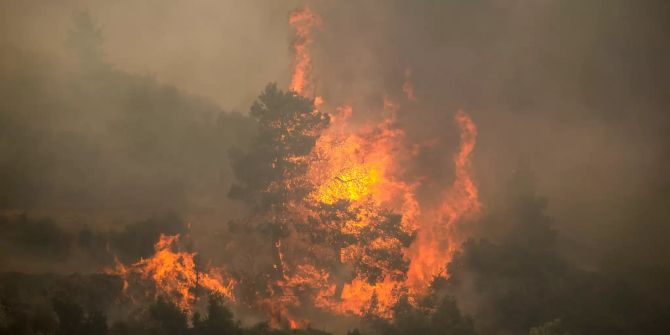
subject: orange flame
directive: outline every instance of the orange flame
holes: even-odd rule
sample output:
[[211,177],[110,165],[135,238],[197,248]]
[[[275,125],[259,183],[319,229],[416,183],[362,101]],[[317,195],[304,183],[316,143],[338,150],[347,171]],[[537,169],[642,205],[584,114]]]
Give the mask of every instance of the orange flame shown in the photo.
[[384,280],[375,284],[371,284],[360,278],[356,278],[344,286],[341,295],[338,300],[328,302],[320,307],[326,307],[338,313],[349,313],[360,316],[368,313],[382,317],[390,318],[392,315],[392,308],[398,300],[400,295],[401,282],[395,281],[389,277],[385,277]]
[[213,268],[207,273],[202,273],[196,270],[196,265],[194,259],[195,253],[172,251],[173,246],[179,241],[179,235],[169,236],[161,235],[159,240],[155,245],[155,254],[150,258],[141,260],[128,267],[117,261],[115,273],[121,276],[124,280],[124,292],[128,287],[128,278],[131,273],[139,274],[142,279],[152,279],[156,289],[156,294],[165,297],[184,310],[189,311],[195,299],[194,291],[198,286],[234,301],[233,289],[235,284],[234,279],[225,279],[220,269]]
[[399,166],[399,159],[407,158],[409,154],[402,145],[405,135],[403,131],[395,127],[395,105],[387,98],[384,108],[389,115],[380,124],[371,124],[355,127],[349,122],[352,112],[351,106],[340,107],[331,117],[331,126],[318,140],[312,154],[310,169],[308,173],[310,180],[319,187],[313,197],[323,203],[331,204],[341,200],[356,202],[365,200],[368,196],[373,198],[377,204],[404,204],[403,213],[416,210],[417,205],[412,193],[413,185],[403,182],[399,176],[402,172]]
[[[435,208],[423,208],[426,214],[422,215],[421,205],[416,199],[414,192],[416,185],[403,180],[397,170],[403,159],[410,159],[409,154],[402,155],[400,149],[404,136],[403,132],[393,128],[393,117],[387,118],[382,124],[370,128],[352,129],[348,122],[352,108],[345,106],[339,110],[329,131],[321,137],[315,149],[315,163],[311,165],[313,181],[319,186],[313,198],[324,203],[332,203],[339,200],[351,201],[351,207],[364,206],[366,198],[379,205],[396,210],[403,214],[403,228],[410,232],[418,230],[417,239],[405,252],[405,257],[411,261],[406,282],[394,280],[387,274],[382,282],[371,284],[358,277],[345,285],[340,295],[335,297],[334,286],[320,285],[329,299],[321,299],[318,305],[341,313],[353,313],[359,315],[374,302],[374,310],[367,311],[383,317],[388,317],[392,306],[398,301],[400,287],[408,287],[413,296],[422,295],[435,276],[447,274],[445,270],[462,238],[459,224],[464,220],[480,212],[481,205],[478,198],[478,192],[471,170],[470,158],[476,142],[477,128],[467,114],[459,111],[455,116],[455,121],[460,130],[460,140],[459,151],[454,155],[455,181],[444,193],[441,203]],[[371,224],[369,220],[372,214],[366,213],[341,228],[350,232]],[[341,258],[345,263],[358,252],[356,248],[344,249]],[[391,251],[397,245],[381,246]],[[394,104],[387,102],[387,107]]]
[[422,293],[428,286],[435,276],[442,275],[447,275],[445,267],[451,260],[456,249],[462,241],[457,224],[465,218],[480,213],[481,205],[478,198],[478,191],[472,175],[470,157],[475,145],[477,132],[475,125],[466,113],[459,111],[455,116],[455,120],[460,129],[460,144],[458,153],[454,156],[455,174],[455,180],[450,188],[446,190],[441,205],[422,220],[417,239],[410,249],[409,254],[411,261],[407,283],[414,293]]
[[[360,214],[341,225],[343,233],[356,234],[373,223],[374,213],[384,207],[402,213],[402,228],[408,232],[418,232],[416,241],[404,252],[411,264],[405,281],[393,280],[391,273],[385,273],[383,281],[372,284],[357,276],[345,284],[338,293],[329,272],[300,263],[292,274],[284,274],[283,287],[289,291],[292,286],[308,285],[318,290],[314,298],[317,306],[341,313],[361,314],[365,310],[380,316],[390,316],[390,309],[397,301],[399,288],[408,287],[413,295],[420,295],[436,275],[446,275],[445,268],[461,241],[458,223],[467,216],[480,211],[477,189],[470,168],[470,156],[475,144],[476,128],[471,119],[463,112],[456,113],[455,120],[460,129],[461,141],[459,150],[454,159],[456,180],[445,192],[441,204],[435,208],[422,208],[414,192],[420,182],[408,182],[403,177],[402,162],[412,157],[412,151],[403,146],[404,132],[394,126],[398,105],[386,97],[383,106],[388,115],[380,124],[366,124],[355,127],[350,121],[353,111],[351,106],[340,106],[331,116],[331,125],[317,141],[310,158],[308,178],[316,187],[308,200],[317,203],[332,204],[345,200],[351,210]],[[308,8],[293,12],[289,21],[296,30],[295,55],[290,89],[303,96],[313,95],[306,91],[311,79],[311,61],[308,46],[312,41],[312,29],[320,24],[320,18]],[[402,88],[405,98],[413,103],[417,101],[411,79],[413,70],[405,68]],[[354,245],[341,250],[340,261],[345,264],[360,256],[361,248]],[[316,95],[314,108],[319,108],[324,100]],[[384,246],[383,241],[380,248],[398,248],[397,244]],[[285,262],[281,254],[282,267]]]
[[[387,98],[384,102],[384,109],[388,115],[380,124],[366,124],[356,127],[351,124],[350,119],[353,112],[351,106],[341,106],[331,117],[331,126],[318,140],[309,159],[308,179],[317,187],[307,200],[315,203],[330,204],[345,201],[351,213],[358,213],[353,217],[343,222],[340,228],[342,233],[358,236],[366,229],[378,229],[379,214],[385,207],[402,211],[402,229],[410,234],[416,227],[415,220],[420,210],[413,192],[415,185],[402,181],[399,160],[409,158],[410,152],[403,147],[404,132],[395,127],[395,113],[398,106]],[[382,273],[382,281],[371,283],[357,276],[337,290],[336,280],[326,272],[301,278],[318,291],[314,299],[315,305],[338,313],[351,313],[357,315],[371,313],[381,316],[390,316],[391,308],[399,297],[398,292],[403,283],[391,278],[402,274],[390,271]],[[365,262],[376,262],[365,258],[362,245],[352,245],[341,250],[339,261],[346,265],[360,258]],[[398,250],[403,247],[392,240],[382,238],[371,241],[367,247],[379,250]],[[378,264],[381,269],[385,266]]]
[[[445,190],[437,206],[420,203],[415,193],[423,180],[409,178],[404,168],[416,153],[416,147],[407,146],[405,132],[396,125],[397,103],[386,96],[381,107],[386,116],[382,121],[356,124],[352,121],[353,108],[348,105],[341,106],[331,113],[330,124],[317,140],[312,152],[305,158],[309,164],[304,181],[287,178],[273,187],[289,187],[297,183],[308,182],[314,189],[305,199],[287,204],[285,210],[301,218],[313,217],[319,206],[346,206],[347,216],[334,225],[338,232],[357,239],[373,229],[380,234],[363,242],[355,242],[326,252],[341,269],[334,271],[320,263],[315,251],[319,246],[307,246],[309,257],[294,257],[295,243],[304,243],[295,227],[288,228],[294,235],[274,241],[277,257],[275,268],[282,276],[266,286],[268,294],[254,302],[269,313],[273,327],[300,328],[310,324],[295,311],[307,298],[316,307],[336,313],[359,315],[369,313],[386,318],[392,317],[392,308],[405,291],[413,297],[421,296],[436,275],[446,276],[446,266],[463,240],[462,224],[480,212],[481,208],[471,166],[471,156],[475,146],[477,133],[476,126],[467,114],[459,111],[454,117],[460,132],[459,151],[454,155],[455,177],[453,183]],[[124,278],[124,291],[128,285],[128,276],[133,273],[152,280],[159,294],[169,297],[184,310],[190,310],[195,298],[195,288],[199,286],[235,300],[233,289],[236,283],[219,269],[213,269],[206,273],[197,272],[193,253],[172,251],[180,236],[161,236],[153,256],[127,267],[118,262],[115,271]],[[314,109],[322,108],[324,102],[312,85],[312,61],[309,50],[314,28],[320,26],[320,17],[306,7],[291,13],[289,23],[295,29],[294,54],[290,90],[303,97],[314,97]],[[382,219],[385,212],[401,213],[400,229],[409,236],[416,233],[416,238],[410,246],[385,235]],[[410,263],[402,269],[385,266],[384,261],[365,255],[365,249],[384,253],[401,252],[399,257]],[[408,101],[417,102],[411,79],[411,68],[404,71],[403,93]],[[379,269],[379,275],[372,277],[353,269],[356,262]]]
[[306,5],[304,8],[291,12],[289,19],[289,24],[295,29],[296,35],[292,46],[295,54],[292,66],[293,68],[291,82],[289,88],[298,94],[303,96],[310,95],[308,93],[311,68],[311,58],[308,47],[313,42],[312,33],[314,28],[320,26],[320,17],[312,12]]

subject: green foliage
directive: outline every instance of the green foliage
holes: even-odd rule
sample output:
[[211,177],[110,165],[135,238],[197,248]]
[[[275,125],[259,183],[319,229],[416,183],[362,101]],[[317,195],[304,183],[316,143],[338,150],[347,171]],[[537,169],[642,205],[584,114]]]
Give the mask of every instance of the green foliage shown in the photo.
[[283,206],[287,201],[301,199],[310,191],[310,185],[299,179],[307,172],[307,163],[304,158],[309,154],[323,130],[327,127],[329,120],[328,115],[314,110],[313,101],[289,91],[285,92],[277,88],[276,84],[269,84],[252,105],[250,115],[258,124],[258,133],[248,152],[233,151],[232,167],[237,180],[231,189],[229,194],[232,198],[244,200],[256,208],[266,211],[273,206]]
[[291,233],[293,225],[299,224],[300,218],[293,214],[287,205],[298,203],[304,199],[313,187],[304,177],[308,167],[307,158],[323,130],[328,126],[329,116],[314,109],[313,101],[289,91],[285,92],[277,88],[277,84],[268,84],[252,105],[250,114],[258,128],[255,137],[247,150],[236,149],[231,152],[231,163],[236,181],[230,189],[229,197],[244,201],[254,212],[247,221],[241,224],[234,223],[230,226],[232,231],[248,234],[238,238],[247,239],[252,246],[250,258],[257,262],[254,266],[263,274],[251,273],[243,280],[252,287],[248,292],[251,301],[257,299],[257,292],[270,295],[268,288],[281,278],[282,271],[278,246],[281,240]]

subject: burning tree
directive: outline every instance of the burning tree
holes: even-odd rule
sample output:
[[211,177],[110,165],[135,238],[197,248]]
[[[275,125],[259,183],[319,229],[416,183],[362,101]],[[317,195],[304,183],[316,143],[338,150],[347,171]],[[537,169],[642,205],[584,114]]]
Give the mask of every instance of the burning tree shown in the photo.
[[[312,186],[304,177],[308,167],[307,157],[312,150],[321,132],[328,126],[329,116],[315,109],[313,101],[291,91],[285,92],[277,88],[276,84],[269,84],[251,107],[251,115],[258,123],[258,132],[254,143],[248,152],[233,151],[233,170],[238,182],[232,186],[229,195],[233,198],[245,201],[255,213],[245,221],[246,230],[253,235],[261,235],[257,242],[261,244],[260,249],[265,251],[266,255],[257,255],[259,249],[252,250],[254,261],[265,259],[271,260],[260,265],[261,277],[268,280],[256,284],[254,295],[258,294],[258,289],[262,288],[264,297],[275,296],[280,288],[277,281],[283,280],[286,276],[281,247],[283,239],[290,235],[292,223],[302,218],[296,211],[300,206],[301,200],[312,191]],[[259,273],[249,273],[249,281],[256,281],[259,277]]]
[[[230,156],[235,179],[228,196],[247,203],[250,213],[245,219],[230,222],[229,228],[234,237],[226,247],[234,252],[225,269],[234,276],[225,280],[235,284],[234,291],[211,273],[202,276],[189,274],[179,281],[166,281],[149,272],[159,287],[162,283],[181,284],[177,286],[162,285],[162,290],[181,292],[181,305],[186,309],[194,299],[190,293],[192,286],[208,284],[202,280],[211,279],[210,290],[228,292],[232,299],[269,313],[271,325],[295,328],[305,326],[307,316],[299,313],[317,306],[320,311],[390,318],[401,296],[414,302],[428,291],[428,286],[436,276],[446,276],[446,266],[463,239],[458,225],[479,212],[478,192],[470,170],[470,155],[475,145],[476,127],[467,114],[460,112],[454,117],[461,134],[459,149],[454,156],[456,178],[433,203],[420,203],[416,195],[423,180],[408,175],[404,167],[416,154],[417,146],[406,143],[404,131],[397,126],[395,117],[399,105],[386,96],[381,104],[385,117],[381,122],[363,122],[355,125],[351,120],[352,106],[342,105],[327,113],[323,112],[324,101],[312,88],[311,61],[308,45],[312,42],[311,29],[319,25],[321,19],[308,9],[292,12],[289,22],[295,27],[293,74],[289,91],[280,90],[276,84],[269,84],[251,106],[250,117],[258,124],[253,142],[247,150],[233,150]],[[164,254],[175,269],[191,269],[192,253],[181,253],[181,259],[159,244],[154,259],[137,263],[133,267],[146,273]],[[415,97],[406,92],[408,101],[416,101]],[[180,276],[184,271],[172,271]]]
[[339,150],[331,144],[326,147],[322,141],[330,120],[329,115],[319,111],[312,100],[291,91],[285,93],[270,83],[251,107],[251,116],[257,120],[259,126],[256,139],[250,151],[234,153],[233,168],[238,182],[231,187],[230,196],[245,201],[254,213],[241,225],[250,235],[254,235],[256,246],[251,249],[251,259],[260,273],[246,272],[246,282],[254,284],[249,297],[257,300],[259,294],[277,315],[286,314],[286,306],[299,305],[305,302],[329,309],[358,313],[370,302],[375,291],[375,284],[401,282],[405,279],[409,264],[402,251],[410,245],[413,235],[403,224],[402,215],[383,206],[373,199],[373,184],[378,183],[383,176],[377,169],[361,164],[356,157],[352,157],[351,165],[334,175],[315,178],[312,170],[320,164],[333,165]]
[[290,91],[286,92],[279,90],[275,84],[269,84],[251,107],[251,115],[258,123],[258,133],[250,151],[244,153],[233,151],[233,169],[238,183],[234,184],[229,194],[232,198],[244,200],[258,211],[270,211],[284,209],[287,205],[304,197],[312,190],[302,177],[307,170],[307,158],[321,133],[328,125],[330,116],[315,109],[313,101]]
[[311,205],[312,211],[307,221],[297,227],[299,231],[307,241],[322,248],[331,248],[322,254],[327,256],[314,260],[320,265],[329,268],[336,286],[331,298],[340,299],[345,284],[357,279],[362,280],[372,285],[382,281],[388,276],[392,279],[398,281],[404,281],[409,263],[403,256],[402,250],[410,245],[412,238],[411,234],[402,229],[401,220],[402,216],[387,209],[381,208],[368,199],[361,204],[355,204],[348,200],[340,200],[332,204],[318,202]]

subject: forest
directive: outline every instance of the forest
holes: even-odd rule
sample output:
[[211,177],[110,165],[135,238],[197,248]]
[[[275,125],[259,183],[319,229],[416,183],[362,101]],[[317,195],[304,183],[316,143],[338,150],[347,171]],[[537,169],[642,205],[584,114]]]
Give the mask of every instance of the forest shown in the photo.
[[[670,328],[670,247],[665,243],[670,215],[670,148],[667,136],[669,98],[663,91],[670,72],[670,47],[664,41],[670,7],[660,0],[638,5],[627,1],[542,2],[440,1],[347,3],[283,1],[270,4],[259,0],[243,4],[231,0],[204,4],[108,4],[97,0],[85,8],[75,0],[64,3],[4,4],[0,79],[0,335],[64,334],[83,335],[345,334],[349,335],[470,334],[576,335],[581,334],[666,334]],[[218,97],[208,85],[218,82],[236,87]],[[203,71],[184,65],[202,62]]]

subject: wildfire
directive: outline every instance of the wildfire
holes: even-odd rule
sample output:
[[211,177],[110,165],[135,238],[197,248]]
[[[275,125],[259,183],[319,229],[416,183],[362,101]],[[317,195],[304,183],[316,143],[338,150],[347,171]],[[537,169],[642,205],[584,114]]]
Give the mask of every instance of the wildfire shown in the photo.
[[411,193],[413,186],[401,180],[398,175],[402,172],[398,165],[399,159],[408,157],[409,153],[402,145],[405,133],[394,126],[396,107],[388,98],[382,107],[388,116],[379,124],[369,124],[355,127],[349,122],[353,109],[349,106],[339,107],[332,118],[330,128],[320,136],[312,153],[309,174],[309,179],[319,187],[313,196],[319,201],[328,204],[343,200],[354,203],[361,202],[371,196],[376,203],[397,205],[404,204],[403,213],[408,212],[406,218],[410,218],[416,203]]
[[[358,233],[374,221],[369,211],[375,211],[381,208],[391,208],[403,214],[403,227],[408,233],[417,232],[417,238],[411,246],[405,250],[405,258],[410,261],[406,279],[392,279],[391,273],[384,274],[383,280],[373,283],[357,278],[344,285],[339,296],[325,306],[337,312],[361,314],[365,311],[381,316],[390,316],[390,309],[397,301],[402,287],[407,287],[413,296],[421,295],[436,276],[446,276],[446,267],[462,240],[457,224],[479,212],[481,206],[478,199],[478,192],[471,173],[470,158],[476,140],[476,127],[467,114],[460,112],[455,115],[455,121],[460,130],[460,144],[458,153],[454,156],[455,178],[453,184],[444,193],[440,205],[434,208],[419,204],[413,191],[417,185],[402,180],[397,173],[398,158],[409,158],[400,149],[404,133],[391,129],[392,122],[388,120],[377,128],[348,132],[346,126],[334,124],[332,132],[325,134],[319,142],[315,151],[319,157],[318,163],[311,166],[316,172],[315,183],[322,185],[316,190],[315,200],[329,204],[344,200],[348,201],[350,208],[364,208],[363,214],[342,226],[342,231]],[[360,251],[356,245],[342,251],[341,261],[346,263],[355,258]],[[380,249],[393,250],[402,246],[391,244],[385,245],[381,240],[373,241],[370,245],[381,245]],[[346,122],[349,117],[339,117],[337,122]],[[369,200],[374,204],[370,209]]]
[[[317,307],[335,312],[359,315],[370,313],[383,317],[390,317],[392,308],[404,290],[415,296],[421,295],[436,275],[446,275],[445,268],[461,241],[458,223],[481,210],[477,190],[470,168],[470,156],[475,144],[476,127],[467,114],[460,112],[456,114],[455,121],[461,131],[459,152],[454,156],[455,176],[454,183],[444,192],[441,204],[435,208],[418,203],[415,192],[421,182],[408,180],[404,177],[403,162],[412,158],[413,152],[404,142],[405,133],[394,125],[398,105],[386,96],[382,107],[387,116],[382,122],[355,125],[350,121],[353,111],[352,106],[344,105],[331,112],[331,122],[328,129],[321,134],[307,159],[309,163],[307,178],[315,187],[304,205],[293,205],[301,208],[299,215],[311,217],[318,215],[319,208],[334,206],[338,208],[334,214],[337,222],[321,221],[322,229],[355,240],[363,240],[370,235],[376,236],[362,245],[357,243],[340,245],[335,256],[337,264],[355,269],[344,282],[336,275],[308,260],[289,260],[280,249],[280,242],[276,242],[283,278],[278,284],[282,293],[272,300],[273,310],[277,310],[294,326],[296,319],[289,312],[290,307],[300,306],[299,292],[310,291],[312,303]],[[320,18],[306,7],[292,13],[289,22],[295,29],[293,75],[289,88],[301,96],[312,97],[314,92],[305,89],[311,86],[311,58],[308,47],[312,40],[312,29],[320,24]],[[405,270],[391,266],[382,260],[370,256],[378,253],[393,254],[394,250],[409,264]],[[417,102],[411,79],[411,68],[404,71],[403,93],[408,101]],[[383,213],[387,211],[400,213],[402,223],[394,238]],[[405,245],[397,236],[410,236],[416,233],[417,237],[411,245]],[[323,98],[316,95],[313,108],[322,108]],[[373,268],[375,275],[363,274]]]
[[[466,113],[459,111],[453,118],[460,131],[460,146],[453,158],[455,178],[442,194],[438,205],[421,203],[416,194],[424,180],[408,177],[404,168],[415,156],[417,147],[407,144],[405,132],[397,126],[396,115],[400,106],[387,96],[379,106],[385,117],[380,121],[354,124],[351,120],[354,108],[344,104],[330,112],[330,124],[319,135],[309,155],[294,158],[308,163],[304,176],[287,176],[270,187],[290,189],[292,185],[310,185],[309,194],[298,200],[290,200],[273,209],[270,220],[280,219],[290,236],[273,237],[272,243],[277,257],[272,265],[274,274],[264,276],[272,279],[261,289],[256,288],[254,304],[267,311],[274,326],[296,328],[309,324],[294,311],[306,302],[320,309],[343,314],[364,315],[368,313],[387,318],[392,316],[392,308],[403,294],[419,298],[436,276],[447,276],[446,266],[465,237],[460,227],[463,223],[480,212],[481,206],[471,167],[471,156],[476,144],[477,127]],[[198,271],[194,259],[195,253],[172,251],[180,238],[176,236],[162,236],[155,246],[155,255],[127,267],[118,262],[116,272],[126,280],[132,274],[152,280],[158,292],[168,297],[185,310],[189,310],[195,299],[196,288],[201,287],[235,300],[233,289],[236,281],[215,268],[206,273]],[[306,7],[291,13],[289,23],[295,30],[293,70],[289,89],[298,95],[308,98],[314,97],[314,112],[326,105],[322,97],[316,96],[312,80],[312,61],[309,51],[314,28],[320,25],[320,17]],[[406,68],[402,88],[406,102],[417,102],[411,79],[411,69]],[[288,134],[301,130],[295,125],[291,125]]]
[[424,291],[436,275],[447,275],[445,267],[451,260],[456,249],[460,244],[463,237],[459,233],[457,225],[463,218],[479,214],[481,207],[478,197],[478,191],[473,178],[470,163],[470,156],[475,146],[477,133],[475,125],[466,113],[459,111],[455,116],[455,121],[460,129],[460,144],[458,153],[454,157],[455,179],[451,187],[447,189],[438,208],[434,209],[422,220],[417,239],[410,249],[409,254],[411,261],[407,283],[414,293],[420,293]]
[[356,201],[371,193],[371,187],[377,183],[379,179],[379,173],[376,169],[363,166],[354,166],[340,172],[332,179],[320,187],[317,197],[319,201],[328,204],[332,204],[340,200]]
[[[411,155],[403,151],[404,133],[393,126],[397,105],[387,98],[383,105],[390,115],[381,124],[355,128],[348,122],[353,112],[350,106],[342,106],[334,113],[331,126],[319,139],[313,153],[313,162],[310,167],[310,176],[318,187],[313,197],[318,202],[330,204],[346,200],[350,207],[364,206],[367,198],[377,206],[398,210],[403,216],[403,228],[409,232],[417,231],[417,238],[411,246],[405,250],[405,257],[410,261],[406,279],[392,279],[389,273],[385,274],[383,280],[373,283],[357,278],[345,284],[338,297],[331,287],[325,288],[332,300],[321,305],[339,312],[361,313],[367,307],[374,303],[374,310],[367,311],[382,316],[388,316],[391,307],[397,301],[399,288],[407,286],[415,297],[423,293],[435,276],[447,274],[445,268],[461,241],[457,225],[463,219],[479,212],[481,206],[478,199],[478,193],[470,167],[470,157],[476,141],[476,127],[467,114],[458,111],[454,119],[460,130],[460,144],[458,153],[454,157],[455,181],[444,193],[442,203],[436,208],[421,208],[414,193],[417,183],[404,181],[399,167],[402,159],[409,159]],[[409,101],[417,101],[411,81],[411,69],[406,68],[402,90]],[[341,228],[348,231],[370,225],[369,216],[361,215]],[[340,258],[346,264],[357,251],[355,246],[342,251]],[[304,56],[296,53],[296,60]],[[302,75],[296,70],[295,75]]]
[[179,239],[179,235],[167,236],[163,234],[155,245],[155,254],[150,258],[141,260],[128,267],[117,261],[115,270],[110,272],[120,275],[124,280],[124,291],[128,290],[128,283],[130,276],[134,274],[138,275],[143,279],[152,279],[156,289],[155,294],[168,299],[184,310],[189,311],[195,299],[195,291],[199,287],[218,294],[234,301],[233,289],[235,284],[234,280],[224,278],[223,274],[220,269],[213,268],[207,273],[198,272],[194,259],[195,253],[172,251]]
[[290,13],[289,23],[295,30],[295,39],[292,45],[295,56],[292,66],[293,72],[289,88],[293,91],[301,95],[306,95],[306,91],[309,87],[309,79],[311,68],[311,58],[308,47],[313,41],[312,34],[314,28],[320,26],[320,17],[312,12],[308,6]]

